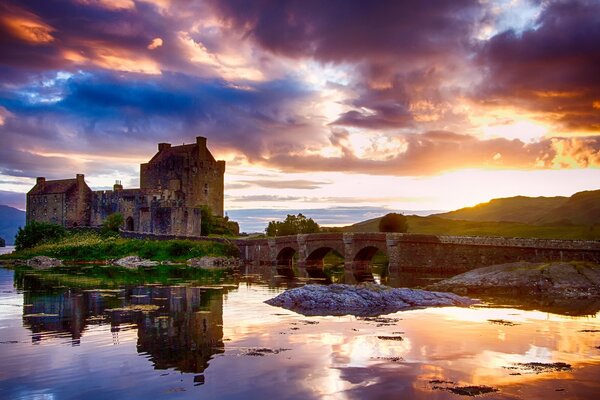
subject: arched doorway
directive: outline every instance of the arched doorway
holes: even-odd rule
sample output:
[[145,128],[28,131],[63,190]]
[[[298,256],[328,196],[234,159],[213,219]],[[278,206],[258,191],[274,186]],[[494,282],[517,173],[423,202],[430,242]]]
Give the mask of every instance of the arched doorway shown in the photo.
[[130,216],[129,218],[128,216],[125,222],[125,230],[130,231],[134,231],[134,221],[132,217]]

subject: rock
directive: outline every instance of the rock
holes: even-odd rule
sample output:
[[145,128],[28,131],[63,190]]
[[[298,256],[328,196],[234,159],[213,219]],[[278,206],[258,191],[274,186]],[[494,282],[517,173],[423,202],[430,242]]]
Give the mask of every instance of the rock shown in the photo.
[[428,289],[434,290],[453,291],[463,293],[516,294],[524,294],[548,296],[563,298],[571,298],[600,296],[600,265],[591,263],[579,262],[565,262],[537,263],[520,262],[516,263],[504,264],[480,268],[458,275],[429,286]]
[[292,310],[305,315],[340,315],[375,316],[395,312],[401,310],[432,306],[467,306],[479,302],[468,298],[449,293],[434,292],[416,289],[400,288],[391,288],[386,286],[370,283],[358,285],[334,284],[330,285],[308,285],[288,290],[265,302],[270,305],[277,306]]
[[187,260],[187,264],[192,267],[203,268],[230,268],[239,267],[243,261],[240,258],[216,257],[205,256],[200,258],[194,258]]
[[58,259],[45,256],[36,256],[26,261],[26,265],[35,269],[48,269],[54,267],[61,266],[63,265],[62,261]]
[[126,268],[150,267],[158,266],[160,262],[143,259],[137,256],[128,256],[117,260],[114,263],[115,265]]

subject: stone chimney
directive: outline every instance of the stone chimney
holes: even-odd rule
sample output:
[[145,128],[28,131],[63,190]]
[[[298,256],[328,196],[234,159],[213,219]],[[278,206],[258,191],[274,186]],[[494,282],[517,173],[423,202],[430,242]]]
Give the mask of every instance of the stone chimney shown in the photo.
[[46,180],[46,178],[44,177],[37,177],[36,180],[36,184],[44,184]]
[[85,174],[76,174],[77,184],[79,185],[83,185],[85,184],[84,175]]
[[199,156],[200,160],[206,160],[207,158],[206,151],[207,153],[207,149],[206,142],[207,144],[207,139],[206,137],[198,136],[197,138],[196,136],[196,141],[198,148]]
[[114,185],[113,188],[114,191],[121,191],[123,190],[123,186],[120,180],[116,180]]
[[158,151],[161,152],[170,148],[171,148],[171,144],[169,143],[159,143],[158,146]]

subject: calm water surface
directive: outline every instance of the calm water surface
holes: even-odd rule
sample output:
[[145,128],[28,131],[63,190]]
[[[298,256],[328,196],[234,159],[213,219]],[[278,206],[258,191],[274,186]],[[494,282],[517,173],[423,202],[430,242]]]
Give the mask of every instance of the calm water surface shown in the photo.
[[[286,289],[304,282],[281,277],[269,269],[233,276],[220,273],[191,272],[174,267],[152,272],[125,272],[114,269],[79,266],[52,273],[0,269],[0,399],[136,399],[147,398],[184,399],[372,399],[410,398],[455,399],[464,398],[447,389],[458,386],[485,385],[499,390],[480,397],[500,399],[595,399],[600,397],[600,324],[597,304],[539,304],[522,307],[488,304],[470,308],[432,308],[387,314],[385,319],[364,319],[353,317],[307,317],[262,303]],[[517,363],[570,363],[571,370],[536,372]],[[396,286],[409,281],[407,275],[382,279]]]

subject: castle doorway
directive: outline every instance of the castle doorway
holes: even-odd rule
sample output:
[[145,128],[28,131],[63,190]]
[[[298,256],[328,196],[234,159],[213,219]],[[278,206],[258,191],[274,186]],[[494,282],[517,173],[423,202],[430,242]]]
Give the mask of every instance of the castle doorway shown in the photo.
[[134,229],[134,222],[132,217],[131,216],[126,219],[125,228],[126,231],[133,231]]

